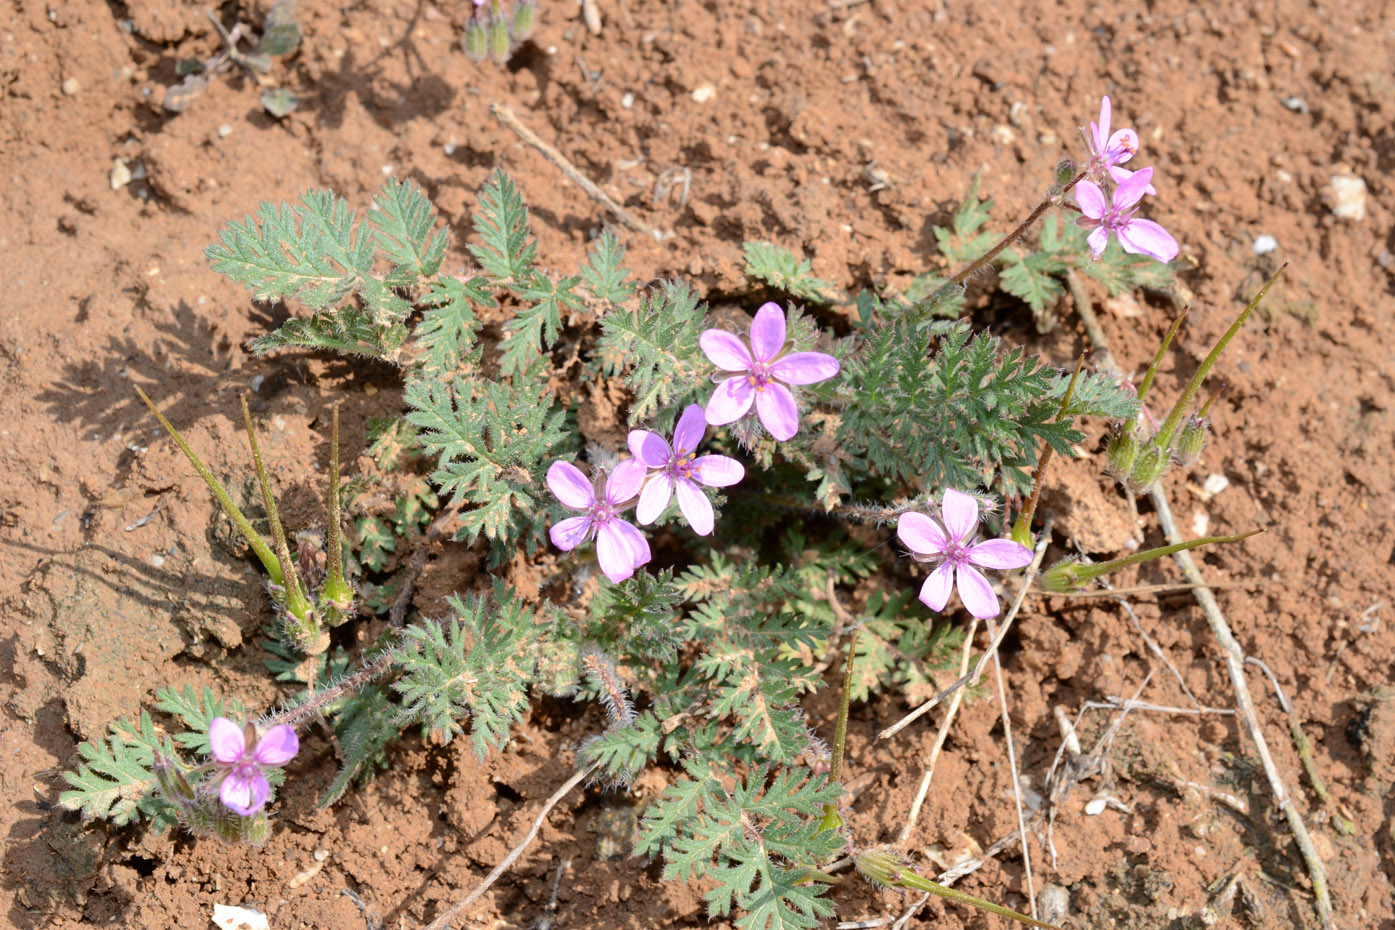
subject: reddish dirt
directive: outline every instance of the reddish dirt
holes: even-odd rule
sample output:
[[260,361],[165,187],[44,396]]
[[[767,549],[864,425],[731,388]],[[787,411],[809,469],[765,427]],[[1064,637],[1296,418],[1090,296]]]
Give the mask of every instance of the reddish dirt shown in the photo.
[[[538,34],[505,69],[471,66],[457,46],[467,4],[301,2],[304,48],[275,72],[304,102],[280,123],[265,117],[247,81],[221,81],[177,118],[158,107],[177,60],[216,49],[200,3],[166,0],[140,9],[80,0],[59,4],[15,3],[0,31],[0,158],[4,180],[0,535],[4,852],[0,920],[12,926],[206,927],[213,903],[255,903],[280,927],[417,927],[478,881],[520,836],[542,800],[569,775],[575,745],[597,725],[563,704],[540,703],[507,751],[480,765],[460,740],[445,749],[405,740],[385,773],[329,811],[313,807],[333,768],[329,746],[315,737],[295,765],[267,846],[253,851],[185,837],[88,828],[54,804],[76,742],[148,700],[156,684],[209,684],[263,706],[277,699],[253,644],[266,607],[245,561],[221,545],[209,496],[130,392],[132,382],[156,387],[164,410],[222,474],[242,473],[235,398],[260,376],[254,407],[272,424],[263,444],[294,526],[313,521],[323,483],[323,411],[344,398],[351,461],[367,420],[401,408],[388,370],[294,356],[258,361],[242,347],[275,319],[210,270],[200,251],[224,221],[317,185],[364,205],[387,171],[418,180],[457,228],[495,165],[509,169],[533,207],[542,256],[573,266],[605,214],[487,115],[488,102],[503,101],[631,210],[674,235],[658,244],[630,235],[630,266],[652,276],[684,275],[712,297],[745,294],[741,241],[762,238],[811,255],[816,273],[847,288],[905,279],[935,264],[931,232],[979,171],[1003,227],[1028,210],[1104,92],[1139,131],[1160,192],[1150,212],[1180,239],[1194,311],[1157,388],[1169,400],[1279,257],[1293,263],[1263,313],[1238,336],[1216,376],[1229,383],[1204,460],[1166,483],[1185,532],[1204,516],[1216,533],[1266,527],[1265,535],[1201,559],[1213,578],[1246,582],[1219,595],[1243,649],[1269,666],[1293,703],[1332,799],[1316,801],[1265,678],[1250,678],[1270,746],[1325,858],[1340,927],[1395,927],[1395,704],[1388,691],[1395,648],[1392,395],[1395,293],[1395,24],[1382,4],[1093,4],[776,0],[748,5],[602,0],[603,33],[589,34],[572,3],[544,1]],[[1073,926],[1198,926],[1214,900],[1223,926],[1313,926],[1309,889],[1289,835],[1233,717],[1173,717],[1136,712],[1112,741],[1109,770],[1078,787],[1057,809],[1053,856],[1034,841],[1035,881],[1067,887]],[[462,925],[533,928],[543,916],[560,865],[554,927],[704,927],[700,890],[659,881],[658,867],[598,851],[598,839],[663,787],[652,772],[629,793],[576,792],[555,811],[540,840]],[[1137,692],[1157,705],[1183,705],[1187,698],[1113,601],[1031,600],[1005,665],[1021,767],[1038,791],[1061,740],[1052,709]],[[968,704],[953,730],[910,850],[941,856],[990,844],[1016,827],[995,703]],[[890,840],[904,820],[934,724],[873,741],[906,705],[885,697],[854,713],[850,772],[864,776],[851,823],[862,843]],[[1116,488],[1096,481],[1099,455],[1058,469],[1054,503],[1068,538],[1099,556],[1160,535],[1148,507],[1137,524]],[[1204,706],[1234,705],[1219,651],[1189,594],[1137,597],[1138,619]],[[993,303],[977,319],[1064,366],[1087,345],[1066,300],[1062,326],[1039,338],[1024,306]],[[1139,372],[1168,324],[1171,304],[1149,300],[1103,316],[1114,355]],[[479,558],[447,550],[427,567],[417,605],[479,584]],[[963,883],[968,891],[1023,908],[1022,860],[1009,850]],[[843,921],[898,914],[907,900],[848,881],[832,893]],[[1364,219],[1333,216],[1330,178],[1348,173],[1366,181]],[[987,926],[993,920],[933,903],[912,926]],[[658,175],[672,167],[691,171],[691,196],[653,197]],[[1120,584],[1175,582],[1174,566],[1155,563]],[[521,558],[507,569],[513,584],[536,592],[534,570]],[[109,182],[114,158],[144,174],[116,191]],[[1107,791],[1125,809],[1085,815],[1085,801]],[[1094,711],[1082,729],[1087,749],[1113,717]],[[826,694],[809,706],[812,721],[830,728],[833,700]],[[616,429],[603,392],[587,430]],[[1257,236],[1274,236],[1278,252],[1255,257]],[[1211,473],[1231,483],[1214,497],[1201,490]],[[1243,815],[1206,791],[1235,795]]]

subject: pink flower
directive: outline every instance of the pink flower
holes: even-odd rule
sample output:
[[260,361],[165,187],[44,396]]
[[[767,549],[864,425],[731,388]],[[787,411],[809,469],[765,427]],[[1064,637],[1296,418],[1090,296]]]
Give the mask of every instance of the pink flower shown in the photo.
[[270,785],[262,770],[283,766],[295,756],[299,747],[298,737],[291,727],[283,724],[272,727],[260,737],[253,752],[247,753],[247,744],[256,734],[252,724],[240,727],[227,718],[217,717],[209,725],[209,741],[216,767],[221,770],[220,801],[229,809],[242,816],[250,816],[260,809],[268,797]]
[[725,487],[734,485],[744,477],[744,467],[734,459],[720,455],[696,456],[695,449],[703,441],[706,425],[703,408],[695,403],[685,409],[674,431],[672,448],[659,434],[645,430],[631,430],[627,443],[635,458],[649,468],[661,470],[649,478],[640,496],[636,516],[641,525],[651,524],[665,510],[676,491],[681,512],[696,533],[705,536],[712,532],[714,524],[713,506],[698,485]]
[[1076,221],[1077,225],[1091,230],[1088,240],[1093,257],[1097,259],[1104,253],[1111,232],[1115,235],[1124,250],[1132,254],[1144,254],[1163,262],[1170,262],[1178,253],[1177,241],[1156,222],[1135,217],[1136,208],[1151,180],[1153,168],[1144,168],[1120,183],[1113,193],[1112,205],[1108,203],[1101,188],[1092,181],[1082,180],[1077,184],[1074,193],[1083,216]]
[[[1088,170],[1090,174],[1102,180],[1106,173],[1116,184],[1121,184],[1135,173],[1117,166],[1130,160],[1139,148],[1139,137],[1132,128],[1122,128],[1111,135],[1112,103],[1107,94],[1102,100],[1098,125],[1091,121],[1089,136],[1086,141],[1092,156]],[[1144,192],[1153,195],[1157,192],[1150,183]]]
[[706,405],[706,421],[713,426],[734,423],[746,415],[754,402],[762,424],[777,441],[784,441],[793,437],[798,428],[798,407],[786,385],[807,385],[827,380],[839,373],[839,364],[833,356],[817,352],[800,352],[782,355],[786,345],[786,323],[784,311],[772,301],[758,309],[750,329],[750,346],[733,334],[717,329],[706,330],[700,337],[700,346],[715,366],[733,375],[722,380]]
[[942,611],[956,582],[961,601],[973,616],[984,619],[996,616],[1000,611],[999,601],[989,582],[974,566],[993,569],[1011,569],[1029,565],[1033,557],[1031,550],[1009,539],[995,539],[971,545],[979,520],[977,499],[955,489],[946,489],[942,497],[941,522],[916,512],[903,513],[898,520],[897,535],[917,561],[939,560],[940,564],[924,582],[918,598],[929,608],[937,612]]
[[630,578],[637,568],[651,560],[651,551],[646,539],[634,525],[620,518],[621,509],[639,493],[647,473],[643,462],[633,459],[617,466],[604,481],[603,491],[600,485],[600,472],[594,486],[575,465],[558,460],[553,463],[547,473],[547,484],[559,501],[570,509],[584,511],[582,516],[566,518],[550,528],[550,539],[560,550],[570,551],[595,536],[598,560],[604,575],[615,584]]

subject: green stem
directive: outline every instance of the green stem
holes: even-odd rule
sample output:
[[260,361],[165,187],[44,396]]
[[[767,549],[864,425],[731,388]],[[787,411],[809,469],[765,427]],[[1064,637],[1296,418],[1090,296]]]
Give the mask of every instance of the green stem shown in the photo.
[[241,400],[245,425],[264,506],[267,514],[283,576],[282,589],[283,607],[305,628],[304,633],[314,633],[313,609],[307,598],[299,580],[289,548],[287,538],[280,520],[245,396]]
[[925,878],[914,872],[904,872],[896,886],[923,891],[964,904],[1022,923],[1047,930],[1062,930],[1055,925],[1037,920],[1023,914]]
[[183,438],[140,387],[132,385],[136,392],[176,443],[207,486],[238,531],[259,559],[273,584],[280,586],[283,582],[280,565],[271,549],[236,505],[223,485],[204,464]]
[[1189,313],[1190,307],[1185,307],[1171,326],[1160,345],[1151,364],[1137,390],[1137,396],[1140,403],[1144,402],[1152,385],[1163,358],[1176,334]]
[[937,290],[934,297],[938,298],[962,287],[973,275],[996,259],[1008,246],[1022,237],[1050,208],[1059,204],[1061,198],[1085,177],[1085,172],[1081,171],[1057,191],[1053,189],[1052,195],[1040,202],[1021,223],[985,253],[962,268]]
[[1177,401],[1155,439],[1158,448],[1167,448],[1173,435],[1204,380],[1225,348],[1257,307],[1262,299],[1279,278],[1287,266],[1285,262],[1246,307],[1204,360],[1189,382],[1183,394]]
[[[839,712],[835,728],[830,775],[830,780],[836,784],[842,785],[845,758],[848,718],[849,718],[856,645],[859,631],[855,626],[849,635],[847,656],[845,663]],[[844,824],[836,801],[825,806],[821,830],[840,828]]]
[[1043,573],[1041,584],[1045,590],[1060,593],[1077,590],[1094,579],[1125,567],[1165,556],[1211,544],[1237,542],[1262,532],[1261,528],[1240,534],[1206,537],[1180,542],[1135,553],[1128,556],[1092,565],[1083,565],[1072,560],[1057,563]]
[[[1045,471],[1051,458],[1053,450],[1049,443],[1044,443],[1038,464],[1033,473],[1033,488],[1031,496],[1010,531],[1010,537],[1031,549],[1031,526],[1041,490]],[[1062,419],[1069,407],[1084,360],[1083,354],[1079,359],[1056,416],[1057,421]]]
[[328,572],[320,597],[331,627],[343,621],[353,601],[353,590],[344,577],[339,462],[339,407],[336,403],[332,410],[331,453],[329,476],[329,497],[327,545]]

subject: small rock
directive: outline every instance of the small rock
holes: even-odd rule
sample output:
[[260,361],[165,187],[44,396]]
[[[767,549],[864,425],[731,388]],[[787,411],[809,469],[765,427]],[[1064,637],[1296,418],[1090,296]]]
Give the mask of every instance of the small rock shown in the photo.
[[1070,912],[1070,892],[1064,887],[1057,884],[1046,884],[1039,893],[1037,898],[1041,918],[1045,923],[1059,924],[1064,923]]
[[1096,816],[1104,812],[1107,807],[1107,799],[1096,797],[1087,802],[1084,808],[1084,813],[1090,816]]
[[1276,250],[1278,246],[1276,239],[1272,236],[1268,235],[1260,235],[1255,240],[1253,244],[1253,251],[1255,255],[1262,255],[1270,253]]
[[1192,529],[1194,537],[1202,537],[1208,534],[1210,523],[1210,518],[1208,514],[1203,511],[1197,511],[1193,512]]
[[1209,495],[1215,496],[1228,488],[1230,483],[1228,479],[1225,475],[1217,473],[1213,473],[1208,475],[1203,484],[1203,490]]
[[632,92],[626,92],[622,97],[620,102],[623,109],[629,109],[633,107],[635,97]]
[[270,930],[267,916],[251,908],[237,907],[219,904],[215,904],[213,908],[212,923],[222,930]]
[[1330,190],[1332,198],[1331,210],[1334,215],[1340,218],[1360,221],[1364,219],[1367,189],[1365,181],[1360,177],[1352,175],[1334,175],[1330,182]]
[[250,379],[249,386],[252,392],[257,393],[265,380],[265,376],[260,374],[254,376]]
[[64,95],[71,96],[77,95],[81,89],[81,83],[75,78],[70,77],[64,80],[61,85],[61,90]]
[[119,190],[129,184],[132,179],[132,173],[128,165],[124,159],[117,158],[113,161],[113,165],[110,174],[110,184],[112,190]]
[[224,123],[218,127],[217,132],[220,138],[226,138],[233,132],[233,128],[230,124]]
[[1283,105],[1292,111],[1307,115],[1309,112],[1309,106],[1305,99],[1295,96],[1291,96],[1283,99]]
[[704,103],[712,99],[716,93],[716,88],[710,83],[704,83],[692,91],[691,97],[695,102]]

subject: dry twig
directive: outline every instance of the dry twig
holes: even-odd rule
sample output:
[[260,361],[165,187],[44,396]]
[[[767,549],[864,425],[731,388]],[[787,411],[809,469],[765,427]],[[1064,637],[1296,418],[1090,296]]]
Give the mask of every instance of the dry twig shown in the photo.
[[663,240],[663,234],[657,229],[642,221],[584,175],[558,150],[543,140],[520,121],[509,107],[503,104],[490,103],[490,111],[500,123],[512,131],[525,143],[533,148],[574,182],[590,197],[603,206],[626,226],[631,229],[650,236],[657,241]]
[[536,837],[549,812],[573,789],[597,770],[601,766],[598,761],[583,769],[579,770],[550,797],[546,800],[530,828],[523,838],[471,893],[445,910],[428,926],[426,930],[445,930],[449,922],[462,913],[489,889],[520,856]]

